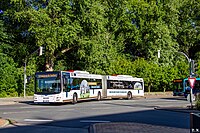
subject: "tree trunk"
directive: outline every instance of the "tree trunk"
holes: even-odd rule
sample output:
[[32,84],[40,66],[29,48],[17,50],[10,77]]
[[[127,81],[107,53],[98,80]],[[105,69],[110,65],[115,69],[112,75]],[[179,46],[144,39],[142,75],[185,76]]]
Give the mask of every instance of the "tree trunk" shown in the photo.
[[166,92],[166,88],[165,86],[163,92],[165,93]]
[[47,60],[46,58],[46,71],[53,71],[53,64],[54,66],[53,59],[50,57],[49,56]]
[[148,91],[150,94],[151,90],[151,82],[148,86]]

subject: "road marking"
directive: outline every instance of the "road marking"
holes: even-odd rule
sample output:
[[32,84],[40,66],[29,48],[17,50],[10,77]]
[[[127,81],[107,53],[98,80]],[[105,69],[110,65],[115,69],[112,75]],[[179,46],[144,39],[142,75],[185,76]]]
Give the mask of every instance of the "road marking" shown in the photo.
[[55,120],[53,120],[41,119],[24,119],[24,121],[29,122],[51,122]]
[[109,123],[110,121],[97,120],[80,120],[81,123],[88,123],[90,122],[95,123],[99,123],[97,122],[102,123]]
[[76,109],[74,109],[60,109],[57,111],[72,111]]
[[21,112],[3,112],[4,115],[13,114],[19,114],[20,113],[21,114],[33,112],[41,112],[39,111],[25,111]]
[[97,107],[95,108],[90,108],[92,109],[99,110],[100,109],[104,109],[102,110],[107,109],[111,109],[111,107],[105,107],[101,108],[103,107],[99,108],[101,107]]
[[31,107],[27,106],[29,107],[19,107],[22,109],[28,109],[41,108],[49,108],[45,106],[29,106]]

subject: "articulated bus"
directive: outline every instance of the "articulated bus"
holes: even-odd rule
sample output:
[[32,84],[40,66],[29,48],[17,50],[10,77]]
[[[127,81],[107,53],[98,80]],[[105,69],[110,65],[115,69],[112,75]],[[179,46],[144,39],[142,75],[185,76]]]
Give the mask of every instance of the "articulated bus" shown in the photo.
[[35,84],[34,103],[63,103],[69,101],[73,103],[77,103],[77,101],[85,99],[94,99],[100,100],[103,98],[111,97],[111,98],[115,97],[116,98],[126,97],[126,98],[130,99],[134,96],[144,96],[144,82],[142,78],[134,78],[131,76],[124,75],[108,76],[93,74],[88,73],[90,72],[82,71],[47,71],[45,72],[36,72],[35,75]]

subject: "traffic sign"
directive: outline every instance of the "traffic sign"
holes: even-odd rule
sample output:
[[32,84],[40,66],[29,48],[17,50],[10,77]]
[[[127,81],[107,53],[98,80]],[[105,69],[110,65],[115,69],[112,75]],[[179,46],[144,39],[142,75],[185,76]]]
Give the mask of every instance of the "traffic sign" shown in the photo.
[[190,82],[190,86],[193,90],[193,88],[195,84],[196,78],[188,78],[189,84]]

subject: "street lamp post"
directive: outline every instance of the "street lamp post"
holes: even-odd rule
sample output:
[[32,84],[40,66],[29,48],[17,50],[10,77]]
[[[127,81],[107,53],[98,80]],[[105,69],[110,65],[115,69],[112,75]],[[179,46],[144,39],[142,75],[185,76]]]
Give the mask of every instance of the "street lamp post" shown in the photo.
[[[188,77],[192,78],[193,76],[191,65],[191,61],[193,61],[183,52],[178,52],[178,53],[183,55],[187,58],[189,67],[189,74],[190,76]],[[192,101],[192,89],[190,89],[190,98],[191,108],[193,108]],[[160,58],[160,50],[158,50],[158,58]]]
[[24,99],[26,96],[26,83],[27,79],[26,76],[27,78],[26,73],[26,69],[27,59],[25,59],[24,66]]
[[[193,77],[192,72],[192,70],[191,65],[192,67],[191,62],[192,61],[185,53],[181,52],[177,52],[181,54],[182,54],[187,58],[189,66],[189,74],[190,76],[188,77],[192,78]],[[192,88],[190,88],[190,98],[191,108],[193,108],[193,102],[192,99],[193,101],[192,96]]]
[[24,99],[26,96],[26,89],[27,77],[26,72],[27,62],[28,58],[37,52],[38,52],[39,49],[39,55],[40,57],[43,53],[43,47],[40,46],[40,47],[28,56],[25,58],[24,65]]

